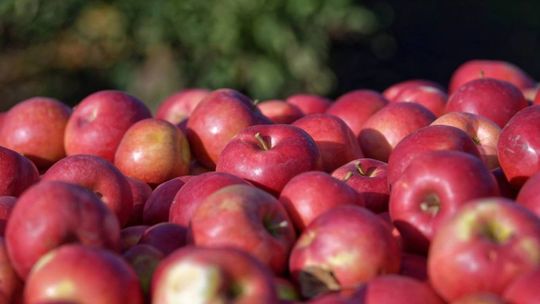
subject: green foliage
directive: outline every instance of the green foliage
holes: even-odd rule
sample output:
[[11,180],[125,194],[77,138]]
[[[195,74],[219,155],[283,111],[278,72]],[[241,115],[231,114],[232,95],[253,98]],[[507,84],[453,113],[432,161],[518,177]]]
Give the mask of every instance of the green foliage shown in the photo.
[[[305,91],[327,95],[334,87],[334,75],[327,64],[331,39],[345,35],[368,35],[379,29],[378,19],[373,12],[351,0],[183,0],[179,1],[115,0],[99,2],[79,0],[1,0],[0,5],[0,92],[12,98],[42,94],[63,98],[78,98],[97,88],[112,87],[129,91],[154,106],[165,96],[184,87],[231,87],[241,90],[256,99],[281,98],[294,92]],[[78,100],[64,100],[73,104]]]

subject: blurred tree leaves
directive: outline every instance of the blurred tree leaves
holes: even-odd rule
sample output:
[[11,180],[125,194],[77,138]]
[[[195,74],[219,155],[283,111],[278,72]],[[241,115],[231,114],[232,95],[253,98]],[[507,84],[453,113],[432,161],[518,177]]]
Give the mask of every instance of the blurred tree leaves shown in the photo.
[[327,95],[335,85],[335,76],[328,65],[329,46],[332,39],[352,34],[366,37],[380,29],[379,20],[374,13],[354,0],[184,0],[180,1],[114,0],[101,2],[78,0],[1,0],[0,5],[0,101],[5,109],[7,104],[35,95],[46,95],[59,98],[68,103],[74,104],[87,94],[97,89],[112,88],[126,90],[142,99],[153,107],[172,92],[187,87],[204,87],[208,88],[229,87],[238,89],[257,99],[282,98],[294,92],[305,91]]

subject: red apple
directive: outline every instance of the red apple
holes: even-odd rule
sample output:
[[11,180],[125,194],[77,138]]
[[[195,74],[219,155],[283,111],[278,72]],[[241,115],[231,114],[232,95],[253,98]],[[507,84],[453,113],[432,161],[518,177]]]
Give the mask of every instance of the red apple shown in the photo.
[[403,90],[407,88],[414,87],[427,86],[436,88],[441,90],[445,90],[441,85],[435,82],[429,80],[421,79],[414,79],[410,80],[407,80],[400,82],[394,84],[384,90],[382,94],[386,99],[390,100],[394,100],[396,96],[398,96]]
[[371,280],[363,286],[359,293],[358,297],[363,300],[356,303],[369,304],[408,304],[412,303],[435,304],[443,304],[445,303],[434,291],[428,284],[408,277],[392,274],[388,275],[382,275]]
[[190,116],[194,109],[200,102],[205,97],[209,94],[209,91],[205,89],[195,88],[185,89],[175,93],[168,97],[160,103],[156,111],[155,118],[162,119],[176,125],[180,124]]
[[529,105],[520,90],[510,83],[492,78],[481,78],[466,83],[455,91],[450,97],[446,106],[446,112],[466,112],[481,115],[493,121],[502,129],[510,119],[516,113]]
[[10,196],[0,196],[0,236],[4,237],[5,233],[5,227],[6,225],[12,210],[16,203],[17,199],[16,197]]
[[301,293],[305,297],[311,298],[329,291],[336,291],[346,289],[354,289],[378,275],[382,273],[394,273],[398,271],[400,263],[400,249],[386,224],[373,213],[362,207],[348,205],[333,208],[316,218],[303,232],[297,241],[291,253],[289,261],[289,267],[292,277],[299,284]]
[[272,304],[278,303],[276,290],[271,272],[257,260],[248,254],[240,250],[231,248],[206,248],[187,246],[175,252],[163,260],[155,271],[152,282],[152,304],[194,303],[249,303]]
[[278,194],[292,177],[306,171],[317,170],[320,166],[320,155],[316,144],[308,133],[296,126],[280,124],[274,125],[259,125],[248,127],[236,135],[223,150],[217,163],[216,171],[232,174],[245,179],[274,194]]
[[79,243],[114,250],[119,250],[120,229],[117,219],[111,211],[92,193],[83,187],[58,181],[42,181],[29,189],[18,199],[13,209],[6,227],[6,243],[9,255],[15,269],[21,278],[26,278],[32,267],[42,256],[51,250],[65,243]]
[[156,224],[162,222],[167,222],[169,219],[169,212],[174,198],[176,194],[184,185],[188,179],[185,175],[184,177],[180,177],[174,178],[161,184],[155,188],[150,196],[145,203],[143,211],[143,223],[149,225]]
[[412,160],[399,179],[392,184],[389,205],[390,216],[394,224],[399,230],[404,240],[406,248],[415,252],[426,253],[430,242],[443,222],[454,214],[465,204],[472,199],[495,196],[499,195],[496,181],[480,159],[464,152],[443,150],[423,153]]
[[364,206],[364,203],[356,191],[343,182],[322,171],[309,171],[300,174],[294,177],[288,182],[280,193],[279,200],[284,206],[298,231],[302,231],[308,225],[321,214],[330,209],[340,205],[349,204]]
[[151,117],[150,111],[143,102],[132,96],[120,91],[105,90],[96,92],[86,97],[77,105],[70,118],[66,126],[64,142],[65,148],[68,155],[81,154],[89,154],[101,157],[113,163],[116,149],[124,134],[131,125],[140,120]]
[[294,105],[299,108],[304,115],[324,113],[328,108],[331,104],[331,100],[317,95],[312,94],[300,93],[302,94],[297,94],[289,96],[286,100],[287,103]]
[[516,200],[518,203],[531,211],[538,216],[540,216],[540,172],[537,172],[528,179],[518,192]]
[[358,289],[347,289],[349,290],[344,290],[327,292],[308,300],[308,301],[301,303],[314,304],[350,304],[363,303],[361,296]]
[[34,163],[27,158],[10,149],[0,146],[0,196],[18,196],[28,188],[39,180],[39,173]]
[[121,226],[125,226],[130,216],[133,206],[133,199],[129,183],[126,178],[116,167],[106,160],[97,156],[89,155],[72,155],[64,158],[56,163],[42,176],[42,180],[49,180],[62,181],[82,186],[94,192],[116,215]]
[[247,127],[253,125],[270,122],[255,106],[250,98],[235,90],[229,89],[219,89],[210,93],[201,101],[191,114],[187,124],[187,134],[194,157],[203,165],[209,168],[214,168],[220,154],[228,142],[238,133]]
[[171,253],[175,250],[186,245],[186,240],[187,228],[176,224],[170,223],[160,223],[155,225],[154,225],[145,230],[140,239],[138,244],[143,244],[150,245],[157,249],[165,256],[169,255]]
[[0,236],[0,301],[5,300],[1,303],[17,303],[16,300],[22,293],[23,283],[15,271],[9,258],[4,238]]
[[274,99],[261,102],[256,105],[263,115],[269,118],[272,122],[280,124],[289,124],[300,118],[304,115],[300,109],[294,105],[281,100]]
[[361,158],[352,161],[336,169],[332,174],[332,176],[344,182],[356,191],[360,195],[360,200],[364,202],[366,208],[376,213],[384,212],[388,210],[388,202],[390,189],[387,180],[387,164],[378,160],[366,158]]
[[143,211],[145,203],[150,196],[152,192],[152,188],[144,182],[135,178],[127,177],[127,180],[130,186],[132,197],[133,203],[132,210],[126,225],[129,226],[138,225],[142,224],[143,220]]
[[122,229],[120,233],[120,252],[124,253],[125,252],[138,243],[144,233],[150,226],[146,225],[136,225],[134,226],[129,226]]
[[538,268],[540,264],[540,222],[537,217],[526,209],[511,201],[503,198],[489,198],[470,202],[459,209],[457,213],[442,224],[433,239],[428,258],[428,272],[431,284],[438,293],[447,301],[452,301],[473,293],[486,292],[501,295],[510,284],[521,275]]
[[[499,296],[491,293],[487,293],[481,292],[480,293],[476,293],[470,294],[451,302],[450,304],[510,304],[504,300]],[[526,303],[518,302],[521,304],[525,304]]]
[[359,139],[362,151],[366,157],[375,159],[386,162],[395,146],[407,135],[420,128],[429,125],[436,117],[431,112],[421,105],[413,103],[391,103],[372,115],[365,123],[360,134]]
[[278,200],[269,194],[253,186],[241,185],[232,185],[223,188],[209,195],[198,207],[191,219],[190,232],[194,245],[215,247],[230,246],[241,249],[251,254],[267,265],[277,274],[281,274],[285,270],[290,250],[295,240],[295,233],[293,225],[284,208]]
[[29,304],[40,303],[51,303],[48,301],[66,301],[76,303],[111,304],[121,304],[126,303],[143,304],[143,296],[136,273],[121,257],[114,253],[103,249],[75,244],[62,246],[50,252],[38,261],[27,279],[24,291],[24,301]]
[[500,166],[497,157],[497,145],[501,129],[500,127],[488,118],[475,114],[463,112],[449,112],[436,119],[431,125],[446,125],[458,128],[466,132],[476,144],[482,158],[489,169],[494,169]]
[[328,114],[311,114],[303,117],[291,124],[302,129],[312,137],[316,144],[320,153],[322,161],[322,169],[327,172],[331,172],[340,166],[352,160],[363,157],[363,155],[356,137],[346,123],[339,118]]
[[448,99],[448,95],[441,89],[437,87],[433,86],[411,86],[403,88],[399,94],[391,101],[394,102],[411,102],[421,104],[429,110],[438,117],[444,113],[446,105]]
[[71,108],[59,101],[55,99],[44,97],[34,97],[23,101],[17,104],[6,113],[4,120],[0,129],[0,144],[7,148],[14,150],[22,154],[34,162],[38,168],[45,169],[58,160],[64,157],[66,153],[64,149],[64,134],[68,120],[71,114]]
[[146,299],[150,298],[151,281],[153,274],[159,263],[164,257],[163,253],[151,245],[143,244],[139,244],[132,247],[122,254],[124,259],[125,259],[135,272],[139,280],[144,295]]
[[538,287],[540,283],[540,267],[533,270],[518,277],[508,286],[504,292],[503,296],[507,303],[532,304],[536,303],[540,303],[540,291]]

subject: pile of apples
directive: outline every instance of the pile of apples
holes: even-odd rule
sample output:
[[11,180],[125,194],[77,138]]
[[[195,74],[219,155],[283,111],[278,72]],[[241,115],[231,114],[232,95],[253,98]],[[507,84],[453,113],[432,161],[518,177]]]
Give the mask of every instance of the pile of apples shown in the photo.
[[360,303],[364,304],[501,303],[540,303],[540,95],[532,78],[510,62],[474,59],[461,65],[452,75],[448,90],[429,80],[409,80],[391,86],[381,93],[365,89],[351,91],[333,101],[317,95],[297,94],[282,100],[254,101],[234,89],[186,89],[165,99],[153,115],[144,103],[122,91],[96,91],[72,108],[53,98],[37,97],[24,100],[0,115],[0,303],[172,304],[177,303]]

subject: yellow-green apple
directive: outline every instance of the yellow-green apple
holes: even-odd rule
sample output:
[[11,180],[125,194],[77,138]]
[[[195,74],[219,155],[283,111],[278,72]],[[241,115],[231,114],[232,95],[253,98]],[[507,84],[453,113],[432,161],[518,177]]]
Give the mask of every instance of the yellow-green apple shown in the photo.
[[321,214],[334,207],[346,204],[351,204],[361,206],[365,206],[357,192],[345,183],[322,171],[309,171],[297,175],[288,182],[280,193],[279,199],[287,211],[297,231],[302,231],[316,218]]
[[145,203],[143,211],[143,223],[147,225],[151,225],[163,222],[167,222],[169,219],[169,212],[174,198],[176,194],[184,185],[190,177],[188,176],[184,176],[180,177],[174,178],[161,184],[155,188]]
[[295,94],[290,96],[286,98],[286,102],[294,105],[299,108],[301,112],[305,115],[323,113],[326,111],[331,104],[332,101],[324,97],[312,94],[301,93]]
[[414,87],[426,86],[433,87],[437,88],[441,90],[445,89],[439,84],[435,82],[430,80],[420,79],[412,79],[396,83],[385,89],[382,94],[386,99],[390,100],[394,100],[397,95],[403,90],[407,88]]
[[235,135],[248,126],[265,123],[272,123],[256,107],[250,98],[233,89],[219,89],[209,93],[197,106],[190,115],[187,125],[187,134],[191,150],[194,156],[200,163],[208,168],[213,169],[221,152],[225,146]]
[[357,191],[365,205],[366,208],[376,213],[384,212],[388,210],[388,202],[390,189],[387,180],[387,163],[378,160],[367,158],[360,158],[343,165],[332,172],[332,176],[344,182],[352,188]]
[[449,112],[436,119],[431,125],[446,125],[458,128],[466,132],[472,139],[477,146],[480,155],[489,169],[494,169],[500,166],[499,165],[497,155],[497,145],[501,129],[499,126],[489,119],[483,116],[476,114],[464,112]]
[[209,90],[198,88],[192,88],[188,89],[184,89],[169,96],[160,103],[156,111],[155,118],[162,119],[167,121],[175,125],[178,125],[185,121],[190,116],[194,109],[200,102],[205,97],[209,94]]
[[272,100],[267,100],[256,104],[257,108],[260,110],[263,115],[270,119],[273,123],[282,124],[289,124],[300,118],[304,115],[299,108],[294,105],[283,100],[274,99]]
[[194,303],[248,303],[271,304],[278,303],[277,294],[271,271],[252,256],[243,251],[232,248],[209,248],[189,246],[176,251],[161,262],[154,273],[152,281],[152,304]]
[[286,268],[288,256],[296,237],[294,227],[286,211],[282,205],[276,198],[262,190],[253,186],[243,185],[231,185],[220,189],[206,197],[199,205],[192,217],[189,233],[193,243],[198,246],[209,246],[213,247],[230,246],[244,250],[254,256],[272,269],[275,274],[282,274]]
[[[491,293],[480,292],[476,293],[469,294],[465,296],[454,301],[451,301],[450,304],[509,304],[509,302],[504,301],[502,297]],[[510,302],[515,303],[525,304],[525,302]]]
[[320,153],[314,140],[307,132],[296,126],[283,124],[257,125],[249,127],[241,131],[225,146],[217,162],[216,171],[232,174],[244,179],[273,194],[277,195],[291,178],[303,172],[320,169],[321,164]]
[[300,288],[301,294],[305,297],[312,298],[330,291],[337,291],[345,289],[354,289],[382,273],[394,273],[400,270],[400,249],[393,237],[389,228],[377,215],[362,207],[350,205],[334,207],[317,217],[303,232],[295,244],[289,259],[289,269],[293,278]]
[[17,197],[29,187],[39,181],[39,173],[37,168],[32,161],[17,152],[7,148],[0,146],[0,196],[13,196]]
[[232,185],[249,185],[246,181],[232,174],[216,172],[210,172],[195,176],[192,177],[172,196],[168,211],[168,219],[164,220],[186,227],[190,226],[191,217],[200,204],[210,195],[221,188]]
[[367,158],[373,158],[382,161],[387,162],[391,152],[398,143],[406,136],[419,128],[427,126],[436,118],[435,115],[423,106],[415,103],[391,103],[386,106],[371,116],[365,123],[360,133],[359,140],[362,151]]
[[358,138],[363,125],[368,118],[376,112],[388,104],[388,100],[379,93],[375,91],[362,89],[363,90],[355,90],[342,95],[332,103],[325,113],[336,116],[343,120],[351,130],[356,137]]
[[5,227],[6,225],[12,210],[15,205],[17,198],[13,196],[0,196],[0,236],[4,237],[5,233]]
[[515,115],[512,118],[502,130],[500,134],[497,149],[499,163],[506,177],[513,187],[518,190],[526,181],[531,176],[540,170],[540,131],[540,105],[532,105],[520,111]]
[[162,223],[156,224],[146,229],[139,240],[138,244],[143,244],[150,245],[157,249],[165,256],[166,256],[173,252],[173,251],[186,245],[186,240],[187,228],[176,224],[165,222],[167,223]]
[[97,156],[80,154],[66,157],[56,163],[48,169],[46,173],[42,176],[42,180],[53,181],[62,181],[83,186],[96,194],[111,211],[116,215],[121,226],[125,226],[130,216],[133,206],[133,199],[129,183],[126,177],[112,164],[108,161]]
[[503,297],[506,302],[504,303],[529,304],[540,303],[540,291],[538,287],[540,283],[540,268],[537,268],[518,277],[504,290]]
[[43,303],[50,303],[54,301],[65,301],[69,303],[116,304],[130,303],[140,304],[144,302],[141,288],[136,273],[122,257],[108,250],[77,244],[68,244],[51,251],[39,260],[29,275],[25,285],[24,294],[24,303],[32,304]]
[[358,293],[357,297],[363,300],[357,303],[367,304],[408,304],[412,303],[435,304],[443,304],[445,303],[428,284],[409,277],[393,274],[382,275],[372,279],[364,285]]
[[133,226],[129,226],[122,229],[120,233],[120,252],[125,252],[130,248],[138,244],[139,241],[144,233],[150,226],[146,225],[137,225]]
[[169,122],[164,120],[152,118],[148,118],[134,123],[125,133],[117,147],[114,158],[114,164],[125,175],[131,177],[136,178],[154,187],[170,179],[188,174],[191,158],[189,144],[186,137],[182,131]]
[[35,97],[25,100],[17,104],[6,113],[4,120],[0,129],[0,144],[5,147],[16,151],[22,154],[34,162],[40,170],[44,170],[55,162],[64,157],[66,153],[64,147],[64,135],[67,123],[71,113],[71,108],[56,99],[44,97]]
[[410,85],[403,88],[397,96],[390,100],[392,102],[411,102],[420,104],[424,106],[434,114],[438,117],[444,113],[448,97],[445,91],[435,86],[422,85],[420,86],[414,86]]
[[355,159],[364,157],[356,137],[344,121],[334,115],[324,114],[313,114],[307,115],[295,121],[292,125],[301,128],[311,136],[317,145],[322,161],[322,169],[327,172],[331,172],[340,166]]
[[15,271],[13,267],[7,252],[6,243],[4,238],[0,236],[0,301],[5,300],[1,303],[9,304],[7,303],[19,303],[15,300],[22,295],[23,283]]
[[21,278],[26,278],[32,267],[41,257],[51,250],[65,243],[77,243],[114,250],[119,250],[120,228],[116,216],[102,202],[95,194],[80,186],[58,181],[43,181],[28,189],[17,201],[6,227],[5,239],[9,255],[15,269]]
[[511,200],[496,197],[471,201],[463,206],[450,218],[441,224],[433,239],[428,257],[428,273],[432,287],[447,301],[452,301],[473,293],[486,292],[502,295],[511,283],[522,275],[540,267],[540,222],[534,214]]
[[143,244],[137,244],[122,254],[123,259],[130,265],[135,272],[140,283],[145,300],[145,302],[149,303],[152,276],[160,261],[165,257],[163,253],[151,245]]
[[509,62],[498,60],[486,60],[474,59],[466,62],[459,66],[453,73],[450,80],[449,91],[451,93],[455,92],[460,87],[466,83],[476,79],[489,77],[509,82],[521,90],[534,87],[536,82],[519,67]]
[[465,152],[480,159],[480,155],[476,145],[468,134],[461,130],[455,127],[443,125],[436,125],[421,128],[413,132],[404,138],[401,142],[397,144],[389,158],[387,172],[389,185],[393,185],[400,177],[411,162],[417,157],[427,152],[434,151],[448,150]]
[[457,212],[464,204],[473,199],[495,196],[499,194],[497,184],[493,176],[480,159],[469,154],[458,151],[443,150],[423,153],[414,158],[396,181],[392,184],[389,205],[390,216],[394,224],[400,232],[404,240],[405,247],[410,251],[426,253],[428,249],[430,242],[443,222]]
[[516,200],[519,204],[525,207],[531,211],[535,214],[540,217],[540,172],[537,172],[528,179],[525,183],[520,189],[517,195]]
[[133,201],[132,210],[127,223],[126,226],[140,225],[143,221],[143,211],[145,203],[150,196],[152,192],[152,188],[146,183],[136,178],[126,177],[128,182],[129,183]]
[[508,82],[491,78],[481,78],[466,83],[457,89],[449,98],[447,103],[445,112],[466,112],[481,115],[491,120],[502,129],[512,116],[522,109],[528,106],[528,102],[518,88]]
[[114,153],[124,134],[131,125],[140,120],[151,117],[151,112],[142,101],[121,91],[105,90],[93,93],[82,100],[76,107],[71,115],[66,127],[64,140],[64,144],[67,155],[82,154],[89,154],[101,157],[111,162],[114,162]]

